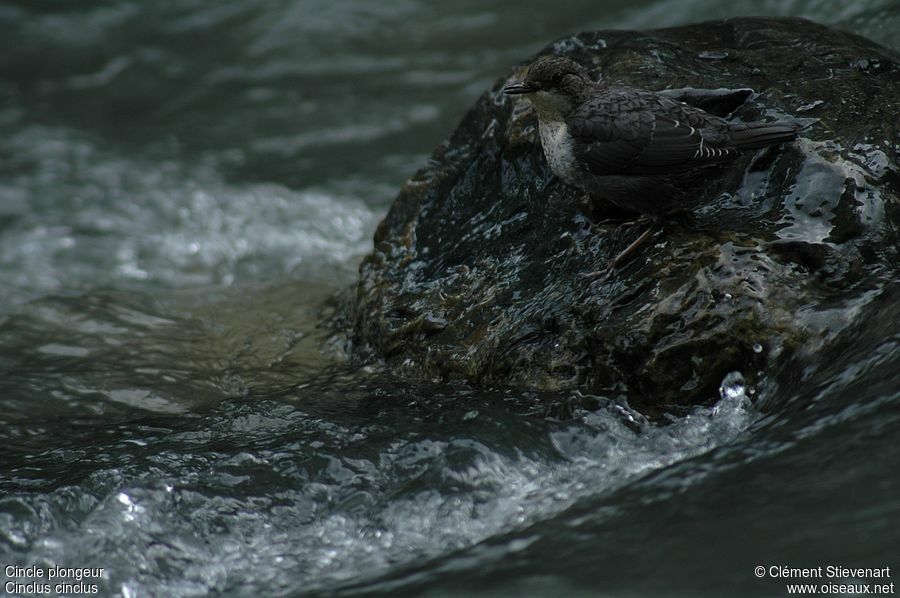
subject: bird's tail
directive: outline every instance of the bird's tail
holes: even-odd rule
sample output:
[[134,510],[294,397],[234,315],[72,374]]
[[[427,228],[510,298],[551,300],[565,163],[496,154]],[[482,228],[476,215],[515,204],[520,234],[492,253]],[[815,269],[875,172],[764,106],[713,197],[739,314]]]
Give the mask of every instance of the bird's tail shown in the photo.
[[813,125],[818,119],[804,119],[800,120],[785,120],[768,123],[762,122],[741,123],[732,125],[730,144],[740,149],[753,150],[780,143],[791,141],[797,138],[799,133]]

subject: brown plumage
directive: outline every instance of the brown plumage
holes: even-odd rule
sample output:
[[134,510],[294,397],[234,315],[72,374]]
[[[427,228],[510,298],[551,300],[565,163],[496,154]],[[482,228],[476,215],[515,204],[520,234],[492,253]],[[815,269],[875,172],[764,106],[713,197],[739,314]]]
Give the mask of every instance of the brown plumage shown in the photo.
[[[703,182],[702,169],[732,161],[746,151],[794,140],[805,126],[800,122],[784,120],[773,122],[732,122],[661,94],[624,87],[614,87],[592,80],[586,69],[565,57],[548,57],[533,63],[523,81],[505,86],[504,93],[512,95],[525,94],[538,114],[541,144],[552,171],[566,183],[628,210],[638,212],[658,223],[663,216],[679,207]],[[651,235],[655,227],[651,225],[611,262],[607,270],[589,274],[609,276],[619,263]]]
[[567,183],[630,210],[658,217],[677,206],[683,196],[682,185],[699,169],[733,160],[744,152],[795,139],[804,125],[793,121],[743,123],[730,121],[657,93],[624,87],[614,87],[593,81],[584,67],[564,57],[542,58],[530,67],[524,80],[504,87],[506,94],[527,94],[538,114],[543,150],[554,173]]

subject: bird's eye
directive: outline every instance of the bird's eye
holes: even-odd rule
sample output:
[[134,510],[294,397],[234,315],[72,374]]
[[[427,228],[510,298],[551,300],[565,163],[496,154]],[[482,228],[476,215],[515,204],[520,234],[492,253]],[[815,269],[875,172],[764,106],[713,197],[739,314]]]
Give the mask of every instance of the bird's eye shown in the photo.
[[554,86],[558,86],[562,81],[565,73],[559,72],[553,74],[551,78],[551,82]]

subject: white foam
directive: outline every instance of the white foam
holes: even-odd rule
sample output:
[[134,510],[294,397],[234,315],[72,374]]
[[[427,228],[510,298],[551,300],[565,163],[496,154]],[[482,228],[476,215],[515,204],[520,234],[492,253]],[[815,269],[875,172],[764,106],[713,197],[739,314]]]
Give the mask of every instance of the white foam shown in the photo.
[[80,289],[90,285],[111,286],[140,283],[186,288],[198,285],[226,286],[238,282],[247,284],[291,275],[342,283],[353,279],[354,259],[370,250],[377,215],[358,198],[326,189],[292,189],[276,184],[232,184],[224,180],[214,166],[124,157],[103,149],[65,129],[29,125],[3,144],[27,166],[5,187],[2,211],[13,222],[0,238],[0,274],[5,282],[0,299],[16,301],[55,291]]
[[[101,559],[114,575],[117,590],[126,593],[185,592],[189,586],[203,592],[220,591],[232,584],[252,586],[320,588],[351,579],[357,582],[383,575],[394,567],[443,555],[553,517],[587,497],[603,496],[662,468],[717,448],[738,438],[757,417],[736,374],[723,381],[722,401],[663,426],[647,423],[639,415],[619,407],[604,408],[557,427],[548,426],[527,445],[513,450],[486,444],[478,433],[404,438],[403,434],[380,446],[351,427],[307,417],[285,405],[261,415],[223,418],[203,425],[204,433],[191,441],[192,433],[170,436],[166,442],[191,442],[192,461],[151,450],[145,459],[160,466],[156,473],[121,485],[119,471],[97,472],[114,480],[109,491],[76,526],[46,536],[33,547],[28,562],[59,562]],[[264,430],[266,438],[294,439],[274,451],[254,449],[232,454],[211,447],[236,442],[230,437],[250,438]],[[468,426],[477,426],[481,417],[469,411],[454,414]],[[178,577],[169,577],[159,562],[179,562]],[[304,447],[317,437],[315,459]],[[368,445],[364,450],[351,449],[356,441]],[[158,535],[167,539],[164,545],[154,543]]]

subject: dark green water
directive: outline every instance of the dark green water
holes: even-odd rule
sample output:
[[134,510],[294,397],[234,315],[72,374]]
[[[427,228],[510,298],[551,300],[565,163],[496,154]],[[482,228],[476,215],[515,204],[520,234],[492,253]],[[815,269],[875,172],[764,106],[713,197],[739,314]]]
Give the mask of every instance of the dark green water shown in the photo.
[[[511,2],[164,0],[154,2],[48,1],[0,2],[0,441],[0,566],[104,567],[98,593],[123,596],[258,595],[458,595],[785,596],[785,581],[753,575],[757,565],[897,567],[900,447],[900,285],[878,287],[854,304],[836,305],[832,317],[859,319],[851,339],[814,363],[784,363],[754,390],[725,380],[718,402],[660,427],[601,398],[477,392],[461,387],[404,383],[341,370],[344,356],[317,325],[325,298],[354,281],[357,260],[370,249],[373,229],[403,181],[420,166],[480,93],[514,64],[562,34],[605,27],[647,28],[747,13],[743,5],[702,0],[641,2]],[[900,48],[900,6],[892,1],[843,2],[755,2],[756,14],[808,16]],[[546,403],[581,405],[566,419]]]

